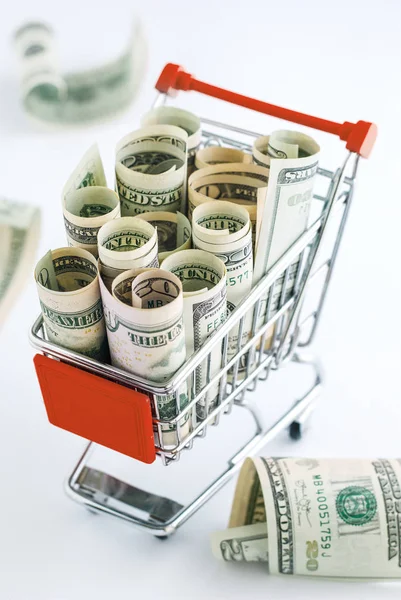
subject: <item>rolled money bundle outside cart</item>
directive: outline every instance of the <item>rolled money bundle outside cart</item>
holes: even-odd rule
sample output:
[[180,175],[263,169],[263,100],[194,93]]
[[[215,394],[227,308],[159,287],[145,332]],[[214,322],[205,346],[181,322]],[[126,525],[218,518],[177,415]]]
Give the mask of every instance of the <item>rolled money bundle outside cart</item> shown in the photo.
[[111,292],[112,283],[117,276],[127,270],[151,267],[158,267],[158,246],[156,229],[149,223],[136,217],[121,217],[108,222],[99,229],[98,236],[98,250],[101,267],[102,279]]
[[141,219],[150,223],[157,230],[158,246],[158,258],[160,266],[165,258],[175,252],[191,248],[191,226],[186,216],[179,212],[175,213],[163,212],[150,212],[138,214],[137,218]]
[[216,557],[229,561],[266,561],[271,574],[358,578],[401,578],[400,500],[401,496],[401,459],[359,459],[265,458],[246,459],[238,479],[228,530],[212,534],[212,548]]
[[25,284],[33,262],[39,239],[40,229],[40,211],[37,207],[0,197],[0,325],[5,319],[8,312],[11,308],[24,284]]
[[119,111],[131,102],[142,80],[146,59],[146,45],[141,26],[138,20],[134,25],[125,51],[113,61],[99,67],[76,73],[64,75],[60,70],[53,30],[46,23],[36,22],[28,22],[15,32],[14,43],[18,59],[21,79],[21,94],[26,111],[32,116],[45,121],[65,123],[85,121],[102,117]]
[[[195,248],[209,252],[223,261],[227,270],[227,302],[228,316],[251,290],[253,271],[252,236],[249,214],[244,207],[225,201],[213,201],[203,203],[195,208],[193,214],[193,244]],[[227,360],[231,360],[248,340],[252,329],[252,313],[248,313],[245,317],[241,330],[241,339],[239,339],[239,325],[235,326],[229,334],[227,352]]]
[[185,131],[188,135],[187,174],[188,178],[194,169],[195,155],[200,145],[202,133],[200,117],[188,111],[176,107],[168,106],[162,106],[151,110],[142,117],[141,124],[144,127],[151,125],[161,124],[172,125],[179,127]]
[[257,205],[263,205],[266,195],[269,172],[266,168],[256,165],[241,163],[231,163],[229,164],[220,164],[207,167],[194,172],[188,180],[188,216],[191,221],[193,211],[198,205],[211,200],[224,200],[243,205],[249,213],[254,238],[257,220]]
[[121,214],[125,216],[151,211],[186,212],[186,191],[188,135],[183,129],[170,125],[152,125],[133,132],[124,137],[117,146],[116,153],[116,183],[121,203]]
[[[184,302],[184,319],[186,339],[186,345],[188,356],[199,349],[210,335],[225,321],[227,309],[226,300],[226,267],[220,259],[202,250],[185,250],[172,254],[163,261],[163,269],[173,273],[182,281]],[[219,372],[222,358],[220,347],[216,347],[212,352],[209,359],[205,359],[196,369],[191,391],[191,398],[199,394],[213,376]],[[203,421],[214,408],[218,402],[219,384],[211,386],[207,394],[196,403],[196,412],[199,419]]]
[[47,336],[49,340],[63,347],[86,355],[103,362],[108,360],[108,350],[102,304],[100,296],[98,269],[96,260],[91,253],[81,248],[73,248],[69,247],[50,251],[37,263],[34,274]]
[[230,148],[219,146],[210,146],[201,149],[196,152],[195,159],[195,165],[196,169],[204,168],[215,164],[238,163],[244,163],[248,164],[252,162],[252,155],[235,148]]
[[[175,274],[159,269],[127,270],[114,279],[111,294],[100,277],[100,285],[105,314],[106,326],[112,364],[147,380],[159,383],[164,382],[176,372],[185,361],[186,355],[183,315],[183,303],[182,284]],[[158,418],[165,420],[175,417],[188,403],[187,387],[185,383],[176,394],[155,397],[155,403],[158,409]],[[176,425],[161,425],[162,446],[175,446],[178,440]],[[190,422],[189,411],[179,424],[181,438],[189,434]]]

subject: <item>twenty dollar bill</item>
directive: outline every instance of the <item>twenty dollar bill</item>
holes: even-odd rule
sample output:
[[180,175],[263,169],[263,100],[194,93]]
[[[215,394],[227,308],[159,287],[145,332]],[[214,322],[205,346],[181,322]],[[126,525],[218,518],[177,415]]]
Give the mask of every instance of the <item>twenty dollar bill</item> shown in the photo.
[[212,539],[214,553],[226,560],[268,560],[269,572],[284,575],[308,575],[332,577],[381,578],[401,578],[401,459],[352,459],[257,458],[245,460],[237,485],[230,521],[230,528]]

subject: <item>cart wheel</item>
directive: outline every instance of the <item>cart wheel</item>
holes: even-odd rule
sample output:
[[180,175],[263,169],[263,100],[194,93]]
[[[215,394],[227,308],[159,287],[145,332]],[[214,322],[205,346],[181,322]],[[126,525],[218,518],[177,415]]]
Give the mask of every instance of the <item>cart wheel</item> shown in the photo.
[[168,538],[168,536],[159,536],[155,535],[154,537],[161,541],[166,541]]
[[293,421],[290,426],[289,429],[289,435],[291,439],[295,441],[299,440],[302,436],[302,427],[301,423],[297,421]]

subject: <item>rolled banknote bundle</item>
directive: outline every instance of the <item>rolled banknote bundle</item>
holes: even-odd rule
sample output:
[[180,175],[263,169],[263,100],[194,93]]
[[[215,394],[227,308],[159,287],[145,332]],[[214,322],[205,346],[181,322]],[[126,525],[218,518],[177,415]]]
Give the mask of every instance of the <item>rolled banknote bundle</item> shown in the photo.
[[218,146],[210,146],[201,149],[196,152],[195,159],[195,167],[198,169],[204,168],[215,164],[238,163],[244,163],[248,164],[252,162],[252,155],[249,154],[238,149]]
[[81,159],[64,186],[62,194],[63,202],[78,189],[94,186],[106,187],[107,183],[102,162],[97,144],[93,144],[87,151]]
[[158,246],[158,258],[160,266],[164,259],[171,254],[178,251],[191,248],[191,226],[186,216],[179,212],[175,213],[163,212],[156,212],[140,213],[137,218],[141,219],[150,223],[157,230]]
[[124,271],[149,267],[158,267],[158,249],[156,229],[149,223],[136,217],[121,217],[108,222],[99,229],[98,236],[98,252],[101,265],[102,279],[110,291],[113,280]]
[[[173,273],[182,281],[184,301],[184,321],[186,337],[186,345],[188,356],[197,351],[214,331],[225,321],[227,312],[226,299],[226,267],[220,259],[202,250],[184,250],[168,256],[163,262],[163,269]],[[193,383],[194,393],[198,394],[205,386],[210,378],[219,373],[221,361],[221,350],[220,346],[213,350],[209,366],[204,360],[196,369]],[[197,404],[196,411],[200,420],[204,419],[217,403],[219,385],[214,385],[208,392]]]
[[257,214],[258,207],[263,205],[266,194],[269,173],[267,169],[256,165],[240,163],[229,163],[210,166],[194,172],[188,180],[188,215],[191,221],[193,211],[198,205],[211,200],[226,200],[244,206],[249,214],[253,232],[256,232]]
[[131,133],[124,137],[117,146],[116,153],[116,183],[121,203],[121,215],[126,216],[151,211],[186,212],[186,186],[188,135],[183,129],[170,125],[151,125]]
[[256,139],[253,146],[252,153],[254,163],[269,168],[271,159],[281,159],[304,158],[316,152],[316,144],[312,138],[300,132],[285,130],[278,130],[267,136],[262,136]]
[[40,212],[37,207],[0,197],[0,325],[2,324],[25,283],[33,263],[40,233]]
[[[193,213],[193,247],[209,252],[220,259],[225,264],[227,271],[227,305],[228,313],[232,312],[241,301],[251,291],[253,270],[252,237],[249,214],[243,206],[224,201],[213,201],[203,203],[196,207]],[[252,313],[245,316],[240,341],[238,337],[238,325],[231,331],[228,340],[227,359],[231,360],[248,340],[252,327]]]
[[[160,269],[128,270],[120,274],[113,282],[111,294],[100,277],[101,292],[104,308],[108,339],[112,364],[147,380],[158,383],[162,383],[171,377],[185,361],[186,355],[183,315],[183,298],[181,282],[174,274]],[[158,417],[163,420],[171,419],[178,414],[178,409],[184,408],[188,402],[187,388],[185,384],[176,395],[162,396],[155,398],[159,413]],[[176,425],[162,425],[162,442],[164,446],[171,446],[177,443]],[[188,412],[179,425],[181,437],[185,437],[189,431],[190,421]]]
[[401,578],[400,500],[401,496],[401,459],[327,459],[305,458],[257,458],[245,460],[238,480],[228,530],[211,535],[213,554],[227,561],[265,561],[271,574],[356,578]]
[[[262,249],[255,258],[255,282],[271,267],[305,230],[307,226],[315,176],[317,172],[320,148],[312,138],[299,132],[280,130],[273,133],[268,137],[256,139],[253,151],[255,163],[260,164],[263,157],[265,167],[269,168],[269,181],[266,196],[258,207],[257,230],[256,242],[260,234],[263,241],[261,243]],[[257,149],[258,143],[260,148],[265,148],[265,153]]]
[[151,110],[141,118],[141,124],[143,127],[160,124],[173,125],[181,128],[188,134],[188,138],[187,142],[188,146],[187,163],[187,177],[191,174],[194,169],[195,155],[200,145],[202,132],[200,118],[196,115],[188,111],[176,107],[168,106],[161,106]]
[[95,186],[80,188],[65,199],[63,208],[64,216],[64,223],[66,231],[68,244],[71,246],[84,248],[93,254],[97,259],[98,255],[98,247],[97,238],[100,227],[109,221],[114,219],[120,216],[120,202],[117,193],[105,187]]
[[22,98],[25,108],[30,115],[44,121],[65,123],[78,122],[101,118],[106,115],[116,113],[131,102],[142,80],[146,61],[146,46],[141,26],[138,20],[133,28],[127,48],[121,56],[103,66],[85,71],[65,75],[61,72],[52,28],[42,22],[28,22],[15,33],[14,42],[20,69]]
[[[318,166],[320,148],[314,140],[302,133],[289,131],[279,131],[271,134],[266,149],[266,158],[269,162],[269,180],[266,197],[258,206],[258,210],[253,284],[255,285],[307,229],[309,214],[313,193],[313,188]],[[285,302],[292,296],[300,265],[298,259],[290,266],[285,295],[282,294],[284,274],[275,286],[269,314],[267,314],[268,295],[262,298],[257,323],[257,329],[267,320],[274,316],[281,299]],[[268,333],[268,344],[271,335],[272,329]]]
[[61,346],[104,362],[108,360],[108,350],[102,304],[100,296],[97,261],[89,252],[81,248],[73,248],[69,247],[50,251],[37,263],[35,270],[35,277],[46,333],[49,340]]

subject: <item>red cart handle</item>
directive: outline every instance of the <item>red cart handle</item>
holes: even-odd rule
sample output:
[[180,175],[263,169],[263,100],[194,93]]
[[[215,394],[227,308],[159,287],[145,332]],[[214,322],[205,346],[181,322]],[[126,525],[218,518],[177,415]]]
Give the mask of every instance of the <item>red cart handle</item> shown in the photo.
[[346,148],[352,152],[355,152],[365,158],[369,156],[377,136],[377,128],[375,124],[364,121],[359,121],[355,124],[348,122],[341,124],[280,107],[223,89],[198,80],[182,69],[179,65],[168,63],[161,73],[155,87],[162,93],[171,94],[173,90],[192,90],[242,106],[256,111],[336,135],[346,142]]

